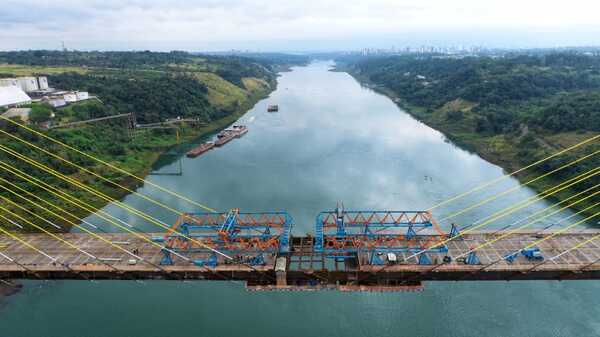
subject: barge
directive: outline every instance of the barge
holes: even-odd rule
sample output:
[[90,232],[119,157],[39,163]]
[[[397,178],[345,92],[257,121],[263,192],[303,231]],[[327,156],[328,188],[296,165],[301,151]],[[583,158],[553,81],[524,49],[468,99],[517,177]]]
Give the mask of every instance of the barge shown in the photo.
[[220,146],[224,145],[232,140],[237,137],[237,132],[235,132],[230,129],[225,129],[227,130],[224,130],[218,134],[217,135],[217,139],[215,142],[215,146]]
[[248,128],[244,125],[234,125],[232,128],[235,133],[236,131],[236,137],[238,137],[238,138],[244,135],[248,132]]
[[215,146],[215,142],[210,141],[212,142],[207,142],[202,144],[187,152],[186,156],[190,158],[194,158],[208,151],[214,147]]
[[248,128],[244,125],[234,125],[222,131],[217,134],[217,139],[215,142],[215,146],[221,146],[229,142],[235,138],[239,138],[248,132]]

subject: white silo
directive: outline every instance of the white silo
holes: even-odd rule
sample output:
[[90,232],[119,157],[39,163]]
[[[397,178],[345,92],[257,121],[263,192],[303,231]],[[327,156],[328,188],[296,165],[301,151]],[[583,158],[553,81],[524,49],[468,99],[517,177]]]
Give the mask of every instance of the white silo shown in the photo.
[[48,89],[48,82],[47,77],[41,76],[43,77],[38,77],[38,84],[39,90],[44,90]]
[[20,86],[19,81],[15,78],[4,78],[0,79],[0,87],[15,86],[21,87]]
[[31,92],[39,89],[38,86],[37,79],[34,77],[19,77],[18,79],[20,87],[21,87],[23,91],[27,92]]

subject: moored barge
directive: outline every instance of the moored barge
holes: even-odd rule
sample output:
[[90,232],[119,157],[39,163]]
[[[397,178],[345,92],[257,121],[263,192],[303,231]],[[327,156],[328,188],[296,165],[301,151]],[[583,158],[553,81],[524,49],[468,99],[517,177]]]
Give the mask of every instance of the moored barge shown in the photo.
[[202,144],[187,152],[186,156],[190,158],[194,158],[208,151],[214,147],[215,146],[215,142],[210,141],[212,142],[207,142]]

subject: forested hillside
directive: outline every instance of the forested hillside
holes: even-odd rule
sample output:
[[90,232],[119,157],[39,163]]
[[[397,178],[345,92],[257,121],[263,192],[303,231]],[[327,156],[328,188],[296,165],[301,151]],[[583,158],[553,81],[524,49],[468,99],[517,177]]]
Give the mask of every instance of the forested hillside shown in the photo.
[[600,57],[592,57],[570,54],[551,54],[542,56],[511,56],[503,58],[473,57],[456,59],[430,57],[426,58],[404,57],[369,59],[357,62],[353,66],[356,72],[368,76],[370,80],[391,89],[410,104],[425,107],[431,110],[440,108],[445,104],[459,98],[477,105],[474,109],[478,131],[495,133],[515,131],[522,124],[533,126],[540,126],[553,131],[574,130],[600,131],[600,114],[593,112],[598,112],[599,103],[597,99],[600,92]]
[[[500,57],[491,57],[405,56],[340,59],[343,68],[359,79],[391,97],[413,115],[443,132],[451,139],[509,170],[517,169],[600,132],[600,57],[565,52],[531,55],[507,55]],[[536,182],[533,186],[540,190],[560,181],[599,166],[600,161],[596,155],[572,167],[562,170],[541,182]],[[552,160],[529,171],[529,175],[520,177],[524,180],[550,170],[600,148],[598,140],[589,146]],[[599,180],[591,179],[573,187],[576,191],[593,186]],[[563,192],[562,197],[569,195]]]
[[[3,77],[17,76],[10,73],[16,65],[31,67],[33,74],[48,74],[50,85],[59,89],[88,91],[97,96],[105,103],[103,109],[94,113],[107,114],[133,112],[141,123],[159,122],[168,118],[183,117],[196,117],[208,122],[234,112],[257,91],[268,91],[275,83],[275,74],[272,68],[277,64],[277,60],[264,59],[258,60],[233,56],[217,56],[195,55],[182,52],[159,53],[149,52],[70,52],[48,51],[20,51],[0,53],[0,72]],[[235,96],[238,100],[223,102],[211,101],[212,91],[216,86],[224,90],[218,94]],[[245,79],[259,80],[265,85],[261,88],[248,88],[245,84]]]
[[[0,52],[0,77],[32,75],[47,75],[50,86],[58,89],[87,91],[99,99],[81,102],[60,108],[53,108],[42,103],[33,103],[29,126],[95,156],[102,158],[140,176],[146,175],[162,152],[177,144],[179,140],[189,140],[226,126],[252,107],[255,102],[269,94],[276,86],[276,69],[282,66],[281,59],[262,58],[258,60],[234,56],[216,56],[196,55],[180,52],[164,53],[142,52],[82,52],[23,51],[19,52]],[[78,180],[114,198],[122,198],[126,192],[32,147],[7,134],[16,136],[115,181],[133,188],[137,183],[124,175],[65,149],[7,121],[1,120],[0,129],[8,134],[0,133],[0,144]],[[107,202],[63,181],[40,169],[35,168],[5,151],[0,151],[0,161],[13,167],[0,169],[0,178],[15,182],[18,186],[79,216],[86,216],[88,212],[17,176],[17,169],[74,196],[78,200],[101,208]],[[174,129],[145,129],[135,130],[133,138],[124,126],[124,120],[114,120],[67,129],[45,130],[38,123],[48,121],[55,124],[131,112],[135,114],[137,123],[153,123],[176,117],[200,119],[202,125],[179,125],[176,133]],[[25,202],[20,202],[28,209],[37,212],[68,230],[68,223]],[[2,189],[0,195],[15,200],[16,196]],[[37,220],[39,225],[52,230],[58,229]],[[26,212],[10,207],[16,214],[27,215]],[[35,229],[25,226],[28,231]]]

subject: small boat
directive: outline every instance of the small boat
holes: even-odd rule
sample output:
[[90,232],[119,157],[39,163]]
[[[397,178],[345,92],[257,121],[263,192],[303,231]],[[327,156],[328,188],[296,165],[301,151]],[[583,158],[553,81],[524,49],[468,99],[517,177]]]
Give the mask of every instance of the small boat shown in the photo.
[[277,112],[278,110],[278,105],[268,105],[267,110],[269,112]]
[[227,130],[224,130],[218,134],[217,135],[217,139],[215,142],[215,146],[221,146],[227,143],[233,139],[237,136],[237,132],[235,132],[230,129],[225,129]]
[[206,142],[193,149],[188,152],[187,152],[186,156],[190,158],[194,158],[206,152],[211,149],[215,146],[215,142]]
[[248,132],[248,128],[244,125],[235,125],[231,128],[236,132],[236,137],[238,137],[238,138],[242,136]]

